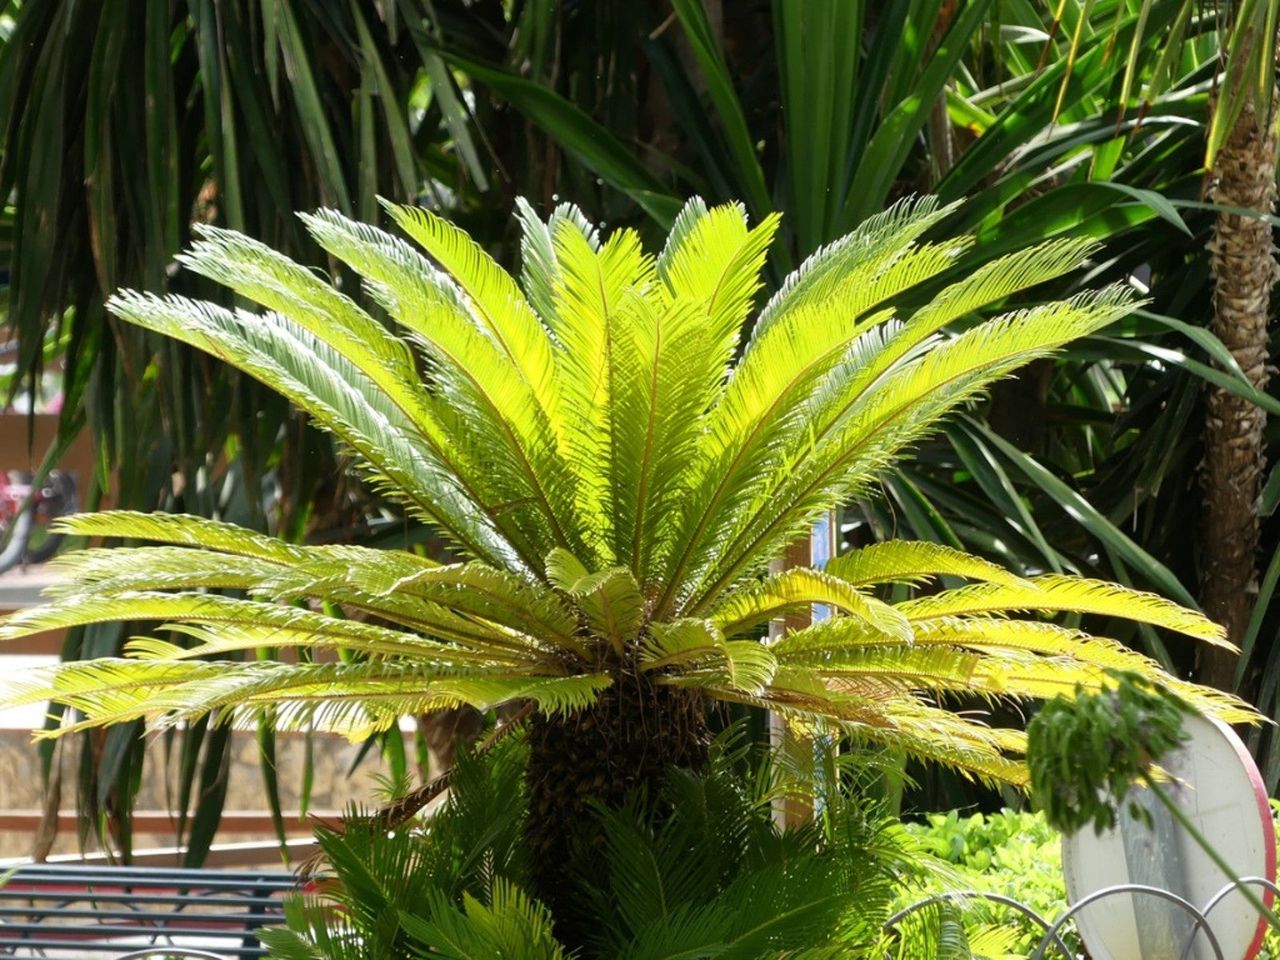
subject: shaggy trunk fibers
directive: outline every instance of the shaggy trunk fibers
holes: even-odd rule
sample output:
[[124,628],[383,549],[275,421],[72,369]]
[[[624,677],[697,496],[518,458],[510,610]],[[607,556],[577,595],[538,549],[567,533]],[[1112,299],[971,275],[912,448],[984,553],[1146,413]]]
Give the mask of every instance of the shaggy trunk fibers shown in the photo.
[[570,947],[579,945],[583,932],[575,929],[572,906],[577,893],[571,864],[576,850],[591,857],[605,840],[595,828],[590,806],[594,801],[616,809],[637,788],[645,786],[650,803],[658,796],[665,772],[673,766],[696,770],[705,768],[708,757],[709,735],[699,694],[651,684],[646,678],[623,674],[593,707],[562,720],[536,715],[531,721],[527,733],[530,750],[526,778],[529,811],[525,831],[533,891],[555,914],[558,934]]
[[[1248,401],[1216,388],[1209,390],[1204,463],[1203,596],[1207,614],[1225,627],[1229,638],[1238,645],[1246,630],[1257,591],[1256,557],[1259,529],[1256,509],[1264,464],[1263,449],[1264,411]],[[1213,328],[1254,386],[1262,388],[1268,380],[1268,319],[1271,291],[1277,277],[1271,225],[1256,218],[1219,213],[1210,247],[1214,292]],[[1217,158],[1213,202],[1271,213],[1275,198],[1276,139],[1273,122],[1257,115],[1250,96]],[[1223,649],[1205,647],[1200,654],[1199,680],[1226,690],[1231,688],[1236,657]]]

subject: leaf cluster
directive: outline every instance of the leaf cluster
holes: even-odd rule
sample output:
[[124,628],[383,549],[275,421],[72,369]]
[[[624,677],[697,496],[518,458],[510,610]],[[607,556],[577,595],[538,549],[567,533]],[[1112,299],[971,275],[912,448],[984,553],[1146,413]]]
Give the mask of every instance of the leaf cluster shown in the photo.
[[[664,787],[666,804],[654,805],[637,796],[618,810],[596,809],[605,842],[604,850],[581,849],[577,917],[593,934],[577,957],[661,960],[683,958],[857,957],[874,942],[899,885],[906,876],[921,876],[925,861],[900,826],[873,802],[856,796],[846,762],[823,752],[822,813],[810,824],[781,831],[774,821],[771,803],[800,785],[772,762],[744,775],[745,753],[732,730],[718,741],[709,770],[700,774],[675,769]],[[508,740],[483,757],[463,756],[447,803],[421,827],[388,832],[355,819],[344,832],[321,831],[318,838],[329,866],[316,883],[317,892],[289,903],[286,928],[262,933],[272,956],[286,960],[400,960],[407,957],[561,958],[567,955],[555,939],[546,909],[522,892],[524,872],[519,825],[526,813],[520,775],[526,752],[518,740]]]
[[[1126,673],[1112,673],[1113,682],[1095,692],[1078,691],[1073,698],[1057,697],[1043,706],[1028,726],[1028,761],[1033,796],[1049,824],[1064,832],[1073,832],[1091,823],[1098,834],[1115,826],[1117,809],[1124,804],[1129,788],[1138,778],[1148,775],[1160,757],[1183,742],[1182,718],[1190,708],[1174,694],[1153,684],[1149,679]],[[1150,816],[1137,800],[1129,802],[1129,812],[1136,817]]]

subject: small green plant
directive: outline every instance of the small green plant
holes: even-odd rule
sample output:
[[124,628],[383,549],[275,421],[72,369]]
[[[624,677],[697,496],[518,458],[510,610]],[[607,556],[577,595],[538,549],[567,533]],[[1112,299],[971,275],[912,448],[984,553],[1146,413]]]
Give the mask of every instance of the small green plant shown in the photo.
[[[1067,833],[1091,824],[1098,833],[1115,826],[1117,812],[1133,782],[1147,779],[1155,760],[1183,742],[1182,719],[1190,707],[1174,694],[1130,673],[1115,673],[1113,685],[1093,695],[1079,689],[1073,698],[1058,697],[1044,705],[1028,726],[1028,759],[1033,799],[1051,825]],[[1149,811],[1137,802],[1129,803],[1129,813],[1139,820],[1149,819]]]
[[[780,830],[772,814],[772,801],[802,788],[773,763],[745,777],[746,751],[733,749],[733,733],[715,742],[707,771],[671,770],[657,805],[635,792],[620,809],[594,808],[600,830],[584,831],[571,853],[574,881],[572,915],[559,918],[583,932],[575,960],[769,960],[801,956],[814,960],[881,957],[870,954],[903,877],[923,878],[926,858],[900,824],[867,799],[847,764],[828,755],[820,765],[822,813],[810,823]],[[549,912],[529,894],[527,853],[520,841],[528,801],[521,775],[528,748],[512,738],[482,757],[462,756],[447,804],[427,824],[389,832],[377,819],[351,819],[345,831],[322,830],[318,836],[327,864],[317,894],[295,899],[286,906],[287,927],[261,934],[275,960],[409,960],[415,958],[561,960],[572,953],[557,940]]]
[[[1120,671],[1109,671],[1113,682],[1094,692],[1077,689],[1074,698],[1056,697],[1044,706],[1028,726],[1028,757],[1032,795],[1051,825],[1068,833],[1090,825],[1099,833],[1113,827],[1131,786],[1140,783],[1226,877],[1237,878],[1235,872],[1160,783],[1158,759],[1183,742],[1182,719],[1193,710],[1182,698],[1146,678]],[[1280,932],[1280,921],[1252,886],[1237,882],[1236,889],[1269,924],[1273,932]],[[1151,813],[1135,800],[1128,802],[1128,812],[1137,819],[1149,822]]]

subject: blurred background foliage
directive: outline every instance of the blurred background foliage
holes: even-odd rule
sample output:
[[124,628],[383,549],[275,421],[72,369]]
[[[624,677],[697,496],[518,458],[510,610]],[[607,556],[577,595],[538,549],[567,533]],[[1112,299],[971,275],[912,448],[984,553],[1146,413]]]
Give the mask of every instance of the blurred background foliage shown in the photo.
[[[89,429],[100,457],[92,493],[120,506],[210,514],[308,541],[347,539],[432,550],[432,541],[347,478],[332,448],[269,393],[209,359],[106,317],[102,298],[120,285],[221,296],[173,262],[196,221],[236,227],[347,281],[303,239],[293,212],[327,205],[376,222],[378,196],[421,202],[456,220],[508,265],[516,264],[513,199],[525,195],[541,210],[569,198],[595,219],[652,232],[668,225],[687,194],[742,202],[754,218],[781,209],[785,226],[771,255],[774,278],[902,195],[933,191],[957,206],[937,233],[975,236],[956,273],[1048,236],[1091,236],[1100,246],[1088,269],[1063,280],[1054,295],[1121,278],[1151,298],[1141,315],[1027,370],[955,421],[885,484],[884,497],[842,511],[846,544],[904,535],[967,547],[1022,571],[1063,570],[1116,579],[1194,604],[1201,596],[1206,546],[1197,532],[1212,489],[1201,485],[1207,390],[1217,389],[1269,414],[1280,410],[1261,379],[1245,374],[1215,331],[1211,239],[1226,202],[1208,192],[1240,117],[1270,117],[1277,1],[1155,3],[1150,0],[734,0],[638,0],[629,4],[530,0],[7,0],[0,23],[0,254],[7,265],[6,324],[18,356],[9,391],[17,396],[53,362],[62,372],[62,443]],[[1263,573],[1237,638],[1246,652],[1224,675],[1268,714],[1280,717],[1280,619],[1268,612],[1275,583],[1280,472],[1270,474],[1257,503]],[[119,729],[82,750],[75,794],[109,843],[128,854],[130,806],[141,760],[137,730]],[[175,802],[190,813],[191,860],[198,861],[215,833],[226,766],[226,733],[199,730],[185,738]],[[1182,675],[1224,676],[1152,630],[1116,634]],[[73,632],[65,657],[114,654],[123,638],[117,626]],[[941,807],[974,798],[968,786],[923,775],[917,803]],[[1255,743],[1271,788],[1280,780],[1280,750],[1266,732]],[[1224,214],[1273,225],[1270,208]],[[385,742],[395,773],[407,769],[396,742]],[[260,732],[269,784],[272,733]],[[1261,456],[1277,445],[1268,427]]]

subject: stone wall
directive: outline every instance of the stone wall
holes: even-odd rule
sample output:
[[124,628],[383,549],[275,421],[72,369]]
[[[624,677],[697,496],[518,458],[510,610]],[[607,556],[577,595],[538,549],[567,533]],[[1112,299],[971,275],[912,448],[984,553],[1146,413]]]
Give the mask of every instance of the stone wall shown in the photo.
[[[309,810],[320,815],[345,809],[349,804],[376,805],[380,798],[379,778],[388,772],[377,751],[369,751],[352,774],[348,773],[361,748],[332,735],[314,735],[311,753],[313,780]],[[26,731],[0,730],[0,809],[39,811],[45,802],[37,752]],[[257,743],[251,732],[236,732],[233,737],[224,810],[266,812],[265,787]],[[178,743],[171,750],[167,766],[164,741],[156,738],[149,744],[146,772],[136,805],[137,810],[173,810],[173,796],[178,786]],[[306,757],[306,739],[303,735],[281,734],[277,738],[277,777],[284,811],[298,811]],[[76,743],[68,738],[62,752],[63,788],[60,806],[63,811],[75,809]],[[29,856],[36,838],[31,832],[0,831],[0,857]],[[71,853],[79,850],[76,831],[63,829],[55,839],[52,853]],[[135,849],[173,845],[173,835],[136,836]],[[219,834],[218,842],[273,839],[273,834]],[[406,743],[406,752],[412,757],[412,744]]]

